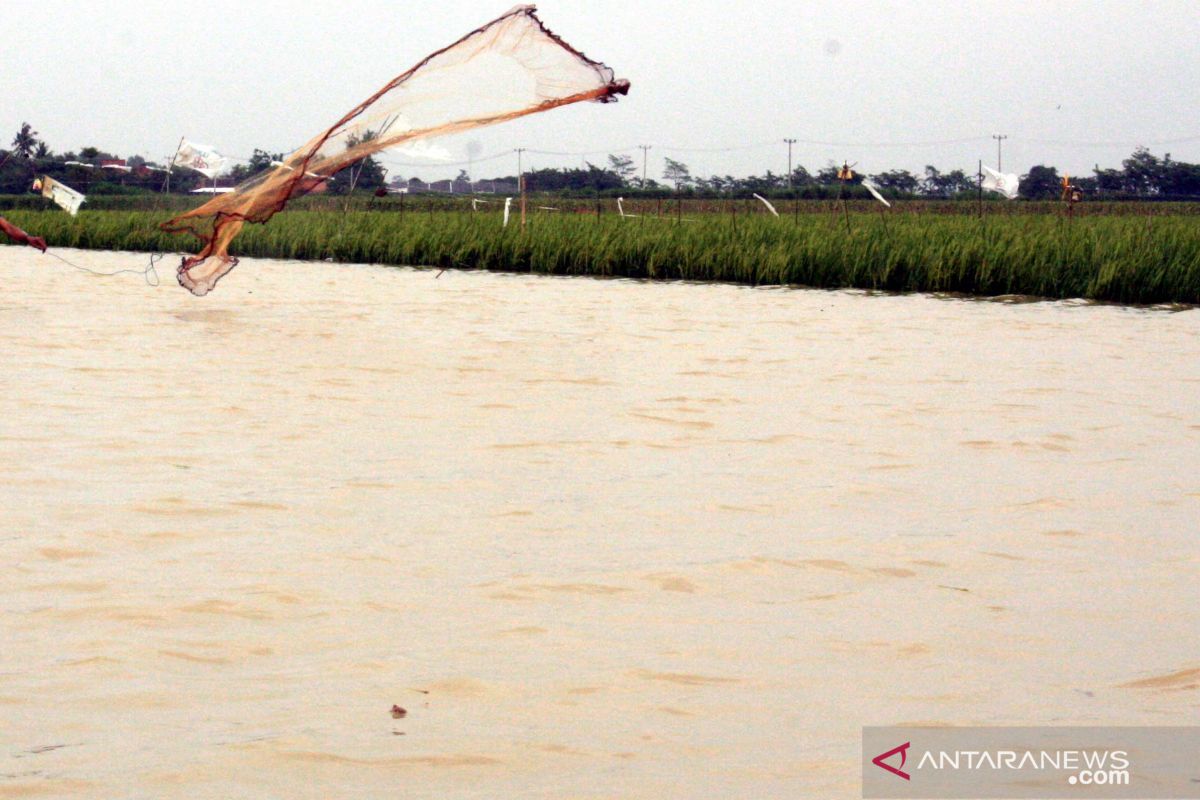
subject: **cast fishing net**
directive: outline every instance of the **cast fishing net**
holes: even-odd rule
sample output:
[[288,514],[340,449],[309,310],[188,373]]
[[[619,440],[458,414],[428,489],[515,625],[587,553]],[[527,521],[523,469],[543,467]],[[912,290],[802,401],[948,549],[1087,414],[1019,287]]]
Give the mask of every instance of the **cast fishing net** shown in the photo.
[[629,81],[615,79],[611,68],[590,59],[548,30],[536,15],[534,6],[519,6],[427,58],[397,77],[273,168],[200,206],[161,225],[165,231],[194,233],[204,245],[196,256],[184,259],[178,273],[179,282],[197,296],[206,294],[238,261],[227,254],[231,242],[246,222],[264,223],[293,198],[324,187],[326,181],[340,171],[377,152],[415,140],[451,134],[506,121],[582,101],[609,102],[628,91]]

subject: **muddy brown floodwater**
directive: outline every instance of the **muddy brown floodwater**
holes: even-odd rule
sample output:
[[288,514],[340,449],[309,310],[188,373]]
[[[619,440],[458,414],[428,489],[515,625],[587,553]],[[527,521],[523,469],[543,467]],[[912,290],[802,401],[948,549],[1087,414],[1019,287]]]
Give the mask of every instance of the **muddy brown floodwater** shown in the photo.
[[[1200,313],[1061,303],[1006,304],[912,296],[575,279],[247,260],[202,300],[173,285],[82,275],[31,250],[0,247],[0,797],[245,798],[857,798],[863,724],[1194,724],[1200,705]],[[90,268],[142,267],[145,255],[59,251]]]

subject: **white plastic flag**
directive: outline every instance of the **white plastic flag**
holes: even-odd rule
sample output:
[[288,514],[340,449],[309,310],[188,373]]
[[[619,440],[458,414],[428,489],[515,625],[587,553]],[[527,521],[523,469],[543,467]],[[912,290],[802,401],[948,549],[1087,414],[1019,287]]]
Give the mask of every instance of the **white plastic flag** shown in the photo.
[[891,204],[880,193],[878,185],[868,179],[864,178],[861,183],[873,196],[876,199],[885,206],[890,208]]
[[216,176],[228,163],[228,159],[222,156],[209,146],[190,142],[184,139],[171,165],[187,167],[201,173],[210,179]]
[[754,192],[753,196],[762,202],[766,207],[775,217],[779,217],[778,213],[774,206],[764,197]]
[[1019,195],[1019,176],[1015,174],[1007,174],[996,171],[987,166],[981,166],[984,173],[982,188],[1000,193],[1009,199],[1016,199]]
[[47,176],[42,176],[34,185],[34,189],[40,191],[42,196],[51,200],[73,216],[77,214],[81,205],[86,199],[85,195]]

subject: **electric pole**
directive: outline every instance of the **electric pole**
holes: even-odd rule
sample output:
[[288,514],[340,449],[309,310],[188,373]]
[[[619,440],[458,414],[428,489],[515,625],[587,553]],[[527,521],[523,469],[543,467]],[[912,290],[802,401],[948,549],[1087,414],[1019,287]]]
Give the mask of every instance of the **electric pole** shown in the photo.
[[1002,153],[1002,141],[1008,138],[1008,135],[994,135],[991,137],[997,141],[997,171],[1002,171],[1002,161],[1001,157]]
[[783,140],[788,146],[788,168],[787,177],[789,190],[793,188],[792,155],[792,147],[798,141],[793,138],[786,138]]
[[648,151],[653,147],[648,145],[639,145],[639,147],[643,152],[643,171],[642,187],[643,191],[647,185],[647,173]]

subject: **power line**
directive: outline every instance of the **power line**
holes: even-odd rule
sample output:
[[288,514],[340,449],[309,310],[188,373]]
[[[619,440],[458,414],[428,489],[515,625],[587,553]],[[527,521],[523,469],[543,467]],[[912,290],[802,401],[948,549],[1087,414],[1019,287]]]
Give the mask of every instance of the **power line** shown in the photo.
[[1200,135],[1193,135],[1184,137],[1152,141],[1145,141],[1139,142],[1130,140],[1118,141],[1094,141],[1060,140],[1018,137],[1018,141],[1045,145],[1075,147],[1116,147],[1143,146],[1152,147],[1200,141]]

